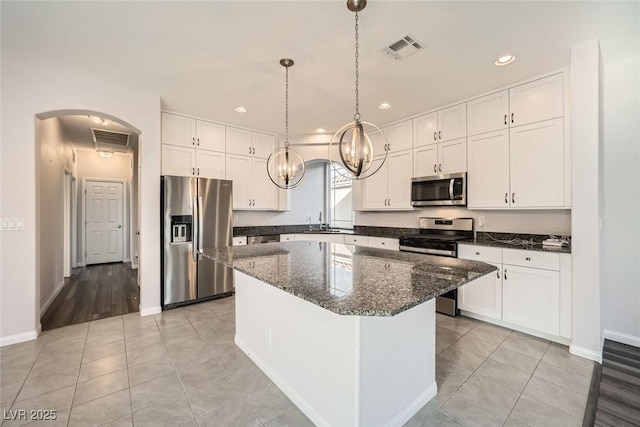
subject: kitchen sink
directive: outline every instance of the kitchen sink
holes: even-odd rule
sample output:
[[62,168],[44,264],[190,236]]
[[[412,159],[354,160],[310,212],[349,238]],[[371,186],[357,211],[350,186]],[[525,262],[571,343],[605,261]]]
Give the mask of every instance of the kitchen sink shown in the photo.
[[305,230],[298,233],[302,234],[334,234],[342,232],[344,230],[336,229],[327,229],[323,230]]

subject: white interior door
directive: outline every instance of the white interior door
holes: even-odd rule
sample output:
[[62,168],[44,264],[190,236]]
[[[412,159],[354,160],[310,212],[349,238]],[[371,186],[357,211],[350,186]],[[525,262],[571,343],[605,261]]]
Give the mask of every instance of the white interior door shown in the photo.
[[86,223],[87,231],[86,235],[87,259],[86,265],[100,263],[123,262],[123,186],[121,182],[94,181],[87,181],[86,192]]

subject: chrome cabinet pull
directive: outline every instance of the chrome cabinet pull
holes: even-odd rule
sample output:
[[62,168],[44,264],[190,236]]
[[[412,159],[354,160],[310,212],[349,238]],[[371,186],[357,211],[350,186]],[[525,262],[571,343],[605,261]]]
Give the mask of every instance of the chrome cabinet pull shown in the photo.
[[251,147],[248,147],[249,153],[250,155],[251,153]]
[[391,206],[391,200],[389,197],[388,202],[388,206]]
[[195,145],[195,137],[192,137],[192,145]]
[[251,154],[255,155],[255,147],[253,147],[253,153]]
[[438,140],[437,139],[436,135],[437,133],[435,130],[433,136],[434,141]]
[[438,139],[442,139],[441,136],[441,131],[438,131]]
[[497,278],[500,279],[499,268],[497,271]]
[[442,166],[443,165],[439,164],[439,172],[442,172]]
[[197,141],[197,146],[201,145],[200,144],[200,140],[198,136]]
[[504,124],[507,125],[507,114],[505,114],[504,117]]
[[433,172],[437,172],[437,164],[434,164],[433,170],[435,171]]
[[531,258],[529,257],[524,258],[527,260],[525,261],[531,261]]
[[508,280],[507,275],[507,269],[504,269],[504,273],[503,276],[505,280]]
[[195,168],[192,167],[192,175],[195,175]]
[[511,113],[511,123],[514,123],[514,113]]
[[511,196],[512,202],[513,203],[515,203],[515,193],[512,193],[512,198]]
[[197,175],[199,176],[200,175],[200,171],[198,167],[197,169]]
[[480,254],[480,252],[476,252],[475,254],[479,256]]
[[505,193],[504,200],[504,201],[507,205],[508,201],[508,193]]

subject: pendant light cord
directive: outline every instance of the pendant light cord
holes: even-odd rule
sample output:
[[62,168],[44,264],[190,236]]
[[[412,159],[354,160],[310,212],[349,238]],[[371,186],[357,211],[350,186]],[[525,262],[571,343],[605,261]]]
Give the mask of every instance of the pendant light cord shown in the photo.
[[354,117],[354,121],[359,122],[361,117],[359,111],[359,34],[358,13],[356,10],[355,15],[355,87],[356,105]]
[[289,89],[288,66],[286,66],[286,78],[285,91],[286,95],[285,96],[285,141],[284,146],[287,147],[289,146],[288,135],[288,110],[289,98],[288,93]]

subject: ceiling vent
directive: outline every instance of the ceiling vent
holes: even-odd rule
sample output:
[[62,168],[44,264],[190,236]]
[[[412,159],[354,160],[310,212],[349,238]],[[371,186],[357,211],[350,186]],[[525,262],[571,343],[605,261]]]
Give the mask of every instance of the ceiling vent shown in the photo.
[[130,135],[129,133],[117,132],[97,129],[91,128],[94,141],[95,149],[103,151],[128,152]]
[[391,43],[389,45],[382,49],[383,52],[391,56],[395,59],[402,59],[415,53],[423,48],[423,44],[415,39],[414,37],[409,34],[405,34],[405,35]]

